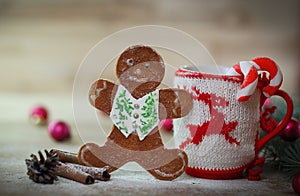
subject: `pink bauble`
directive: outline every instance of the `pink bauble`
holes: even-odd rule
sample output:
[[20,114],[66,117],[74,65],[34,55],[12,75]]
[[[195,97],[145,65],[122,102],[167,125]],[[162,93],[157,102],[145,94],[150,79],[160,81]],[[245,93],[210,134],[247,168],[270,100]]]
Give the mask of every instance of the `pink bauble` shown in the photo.
[[172,131],[173,127],[173,123],[172,119],[164,119],[166,120],[162,120],[160,124],[163,129],[164,130],[170,132],[168,131]]
[[291,118],[290,122],[288,124],[285,129],[281,131],[280,136],[283,140],[292,142],[293,141],[297,140],[300,136],[300,123],[297,119],[293,118]]
[[300,172],[298,173],[293,177],[292,186],[295,192],[299,195],[300,195]]
[[48,126],[48,130],[51,137],[57,141],[61,141],[66,139],[70,137],[70,129],[68,125],[65,122],[61,121],[52,121]]
[[34,124],[39,125],[45,125],[47,123],[48,119],[48,111],[45,107],[41,106],[36,106],[32,108],[30,112],[30,119]]

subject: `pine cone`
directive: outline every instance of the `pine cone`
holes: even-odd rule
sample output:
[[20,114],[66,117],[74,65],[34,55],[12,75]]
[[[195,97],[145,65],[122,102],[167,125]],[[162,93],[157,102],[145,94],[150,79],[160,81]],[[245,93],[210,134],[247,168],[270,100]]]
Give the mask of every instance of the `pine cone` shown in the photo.
[[31,180],[32,180],[37,183],[52,184],[53,184],[54,180],[57,180],[57,176],[55,175],[56,169],[56,167],[58,163],[58,156],[59,155],[50,153],[46,150],[44,150],[46,155],[46,160],[45,158],[41,152],[42,151],[38,151],[39,156],[41,160],[38,160],[37,156],[33,154],[30,155],[31,159],[27,159],[25,160],[27,167],[27,174]]

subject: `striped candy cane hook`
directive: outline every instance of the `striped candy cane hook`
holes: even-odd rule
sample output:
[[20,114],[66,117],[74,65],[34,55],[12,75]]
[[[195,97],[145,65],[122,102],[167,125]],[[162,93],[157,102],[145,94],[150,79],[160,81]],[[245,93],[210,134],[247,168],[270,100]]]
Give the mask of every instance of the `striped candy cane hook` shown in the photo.
[[270,81],[269,85],[263,88],[263,94],[267,97],[269,97],[275,93],[280,87],[282,83],[283,79],[282,73],[278,65],[272,60],[269,58],[263,57],[261,58],[257,58],[251,61],[242,61],[238,64],[234,65],[228,72],[229,75],[243,75],[245,79],[241,87],[241,88],[237,94],[237,98],[240,102],[248,100],[254,92],[257,86],[258,80],[258,75],[257,70],[265,71],[269,72],[270,76],[269,77]]
[[280,68],[272,59],[266,57],[262,57],[260,58],[256,58],[252,61],[257,65],[256,68],[262,71],[266,71],[269,72],[270,76],[269,77],[270,82],[269,85],[263,88],[263,92],[266,97],[269,97],[273,95],[280,87],[283,81],[283,75]]
[[237,98],[239,102],[245,101],[249,99],[254,92],[257,86],[258,80],[258,73],[256,68],[252,63],[251,61],[241,61],[240,63],[235,65],[229,70],[228,74],[233,75],[243,75],[244,77],[244,82],[243,82],[241,87],[237,94]]

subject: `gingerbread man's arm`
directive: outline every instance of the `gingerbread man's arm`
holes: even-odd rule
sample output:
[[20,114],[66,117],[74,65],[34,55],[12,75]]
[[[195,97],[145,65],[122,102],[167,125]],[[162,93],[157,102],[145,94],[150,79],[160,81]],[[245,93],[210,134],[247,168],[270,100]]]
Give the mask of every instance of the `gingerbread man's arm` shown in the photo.
[[89,93],[89,100],[92,105],[96,108],[109,115],[112,108],[113,101],[117,90],[118,86],[113,83],[106,80],[100,79],[98,80],[92,84]]
[[161,89],[159,92],[159,116],[160,120],[161,120],[169,118],[179,118],[184,116],[188,114],[192,108],[192,103],[193,105],[192,99],[190,95],[187,91],[178,89]]

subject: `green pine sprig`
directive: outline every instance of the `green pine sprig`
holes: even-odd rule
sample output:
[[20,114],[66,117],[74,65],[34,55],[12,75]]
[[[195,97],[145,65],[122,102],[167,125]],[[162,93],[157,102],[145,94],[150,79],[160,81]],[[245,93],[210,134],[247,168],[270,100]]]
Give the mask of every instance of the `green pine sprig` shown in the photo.
[[280,163],[281,161],[280,165],[282,169],[282,171],[286,172],[291,177],[300,172],[300,140],[298,139],[289,146],[288,147],[284,149],[284,153],[281,158]]

